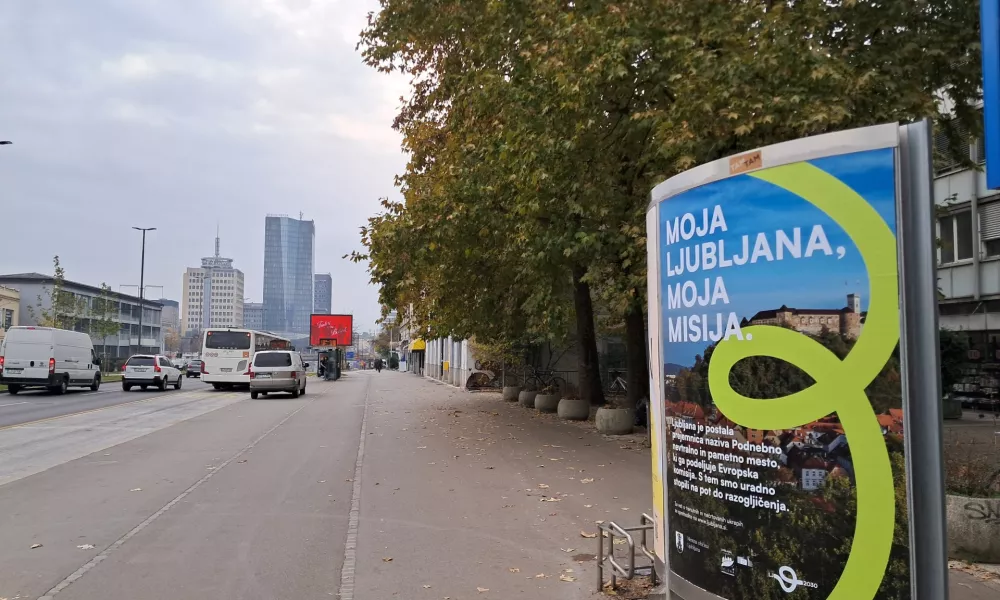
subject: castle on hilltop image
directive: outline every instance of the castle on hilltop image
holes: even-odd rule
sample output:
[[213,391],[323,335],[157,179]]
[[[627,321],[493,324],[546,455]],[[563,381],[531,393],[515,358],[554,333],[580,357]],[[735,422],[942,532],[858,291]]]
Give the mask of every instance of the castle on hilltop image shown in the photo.
[[783,305],[777,309],[760,311],[747,321],[745,318],[741,326],[758,325],[774,325],[786,327],[811,335],[819,335],[825,330],[839,333],[848,338],[854,339],[859,338],[867,313],[860,310],[860,295],[852,293],[847,295],[847,306],[837,309],[793,308]]

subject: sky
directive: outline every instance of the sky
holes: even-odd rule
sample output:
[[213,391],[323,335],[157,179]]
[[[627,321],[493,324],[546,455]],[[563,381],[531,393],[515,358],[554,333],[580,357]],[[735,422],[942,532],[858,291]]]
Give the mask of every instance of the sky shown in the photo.
[[[715,331],[716,313],[724,313],[723,324],[731,311],[740,319],[753,317],[758,311],[776,309],[783,305],[795,308],[840,309],[846,307],[848,293],[860,294],[861,311],[868,310],[869,280],[865,265],[855,245],[843,229],[823,212],[799,196],[766,182],[742,174],[689,190],[662,202],[659,207],[660,225],[661,285],[672,285],[689,280],[695,282],[700,294],[707,276],[712,291],[717,277],[722,276],[730,304],[718,303],[712,306],[668,309],[666,288],[662,293],[664,362],[691,367],[697,354],[702,354],[710,342],[680,343],[669,341],[666,327],[670,317],[709,314],[710,331]],[[814,253],[811,257],[760,262],[667,277],[666,253],[670,253],[672,264],[677,264],[679,249],[710,240],[724,240],[726,257],[742,253],[742,237],[749,234],[751,250],[759,232],[764,232],[775,252],[775,231],[780,229],[790,236],[794,227],[801,228],[803,254],[814,225],[822,225],[833,254]],[[892,230],[896,232],[894,154],[891,148],[817,159],[809,162],[838,178],[867,200]],[[703,208],[708,207],[710,220],[715,205],[722,207],[727,230],[666,246],[665,223],[690,212],[701,222]],[[844,247],[844,257],[838,257],[837,247]]]
[[393,177],[406,169],[399,136],[390,126],[408,86],[402,75],[386,75],[364,65],[356,45],[369,11],[378,9],[378,0],[89,0],[80,3],[49,0],[8,0],[0,4],[0,139],[14,142],[0,147],[0,273],[52,272],[52,256],[59,254],[68,279],[95,285],[102,282],[133,294],[140,279],[141,235],[130,227],[158,227],[146,237],[145,283],[148,297],[180,299],[183,271],[213,253],[217,224],[223,252],[245,273],[246,295],[255,302],[262,298],[264,217],[270,213],[316,220],[316,271],[334,275],[333,312],[353,313],[360,330],[380,316],[376,288],[368,284],[367,267],[340,258],[361,248],[359,229],[379,208],[379,197],[399,198]]

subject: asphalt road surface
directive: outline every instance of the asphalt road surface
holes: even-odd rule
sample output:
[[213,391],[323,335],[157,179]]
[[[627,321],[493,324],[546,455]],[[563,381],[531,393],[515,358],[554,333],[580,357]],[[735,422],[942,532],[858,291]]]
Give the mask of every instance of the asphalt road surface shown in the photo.
[[[153,395],[177,393],[172,387],[162,393],[153,387],[146,390],[135,388],[128,392],[124,392],[119,381],[104,382],[98,391],[94,392],[86,388],[70,388],[65,395],[58,395],[42,389],[27,389],[15,395],[7,394],[0,394],[0,428],[7,427],[69,414],[92,410],[114,405],[146,399]],[[181,392],[196,390],[212,390],[211,386],[204,384],[197,377],[184,380]]]

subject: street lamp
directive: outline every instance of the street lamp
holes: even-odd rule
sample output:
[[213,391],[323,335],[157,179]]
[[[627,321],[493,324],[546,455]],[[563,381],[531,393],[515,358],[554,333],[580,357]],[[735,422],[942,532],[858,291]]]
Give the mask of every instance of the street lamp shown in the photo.
[[13,142],[5,140],[0,140],[0,145],[12,145]]
[[156,231],[155,227],[148,228],[132,227],[132,229],[142,232],[141,270],[140,274],[139,295],[140,314],[139,317],[139,340],[138,338],[139,353],[142,354],[142,319],[144,307],[143,296],[144,298],[144,263],[145,247],[146,231]]

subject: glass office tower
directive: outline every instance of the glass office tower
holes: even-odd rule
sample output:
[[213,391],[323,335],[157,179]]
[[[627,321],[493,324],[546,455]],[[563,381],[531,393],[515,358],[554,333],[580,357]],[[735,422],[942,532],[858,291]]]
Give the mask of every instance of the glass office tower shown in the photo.
[[281,215],[267,215],[265,222],[265,248],[263,284],[264,328],[275,333],[309,334],[309,317],[312,311],[314,298],[315,221],[296,219]]

